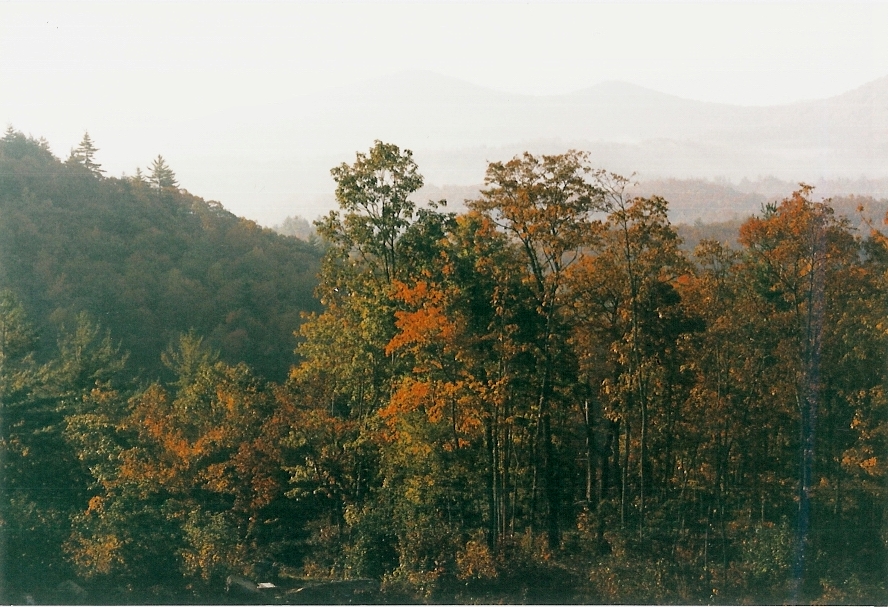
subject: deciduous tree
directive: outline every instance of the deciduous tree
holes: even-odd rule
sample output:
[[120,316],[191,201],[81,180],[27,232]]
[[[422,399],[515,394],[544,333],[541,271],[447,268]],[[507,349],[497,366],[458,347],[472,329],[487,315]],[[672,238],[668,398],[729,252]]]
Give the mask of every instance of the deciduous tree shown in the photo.
[[591,213],[603,209],[602,192],[591,178],[595,176],[584,152],[571,151],[563,155],[535,157],[527,153],[506,163],[495,162],[489,165],[481,198],[470,203],[470,207],[482,213],[513,238],[522,252],[526,267],[526,279],[533,295],[539,318],[539,332],[534,345],[537,362],[536,387],[537,391],[537,452],[535,465],[546,504],[546,529],[551,547],[560,542],[559,522],[561,499],[552,435],[552,404],[557,385],[565,379],[556,376],[571,367],[558,360],[568,353],[565,345],[568,329],[563,318],[565,270],[579,259],[583,250],[592,240]]

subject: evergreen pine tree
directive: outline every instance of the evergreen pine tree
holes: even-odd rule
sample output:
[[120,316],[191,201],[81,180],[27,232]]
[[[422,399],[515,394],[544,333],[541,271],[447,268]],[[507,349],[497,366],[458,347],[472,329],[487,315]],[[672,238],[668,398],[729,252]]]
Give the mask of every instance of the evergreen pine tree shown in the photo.
[[160,154],[149,167],[150,173],[150,182],[152,186],[161,191],[167,188],[174,188],[179,185],[175,177],[175,173],[170,169]]
[[72,150],[68,162],[80,164],[96,176],[100,176],[104,171],[99,163],[95,163],[95,155],[98,150],[93,143],[88,132],[85,132],[83,137],[78,147]]
[[136,167],[135,173],[130,179],[133,183],[141,186],[147,183],[146,179],[140,167]]

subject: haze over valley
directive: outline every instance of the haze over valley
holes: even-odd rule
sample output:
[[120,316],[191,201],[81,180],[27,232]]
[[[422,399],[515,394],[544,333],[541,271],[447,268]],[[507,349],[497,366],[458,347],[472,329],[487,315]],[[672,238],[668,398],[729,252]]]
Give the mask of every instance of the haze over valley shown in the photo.
[[150,130],[176,171],[184,188],[208,198],[218,200],[233,212],[271,226],[294,214],[313,219],[335,207],[330,167],[352,160],[356,150],[366,149],[377,138],[413,150],[428,186],[458,196],[467,186],[481,186],[487,162],[507,159],[522,152],[557,154],[571,148],[589,151],[592,164],[642,181],[660,179],[719,179],[735,183],[772,177],[788,183],[822,183],[824,195],[864,193],[882,197],[888,193],[888,75],[833,98],[776,106],[748,107],[688,100],[622,82],[606,82],[570,94],[543,96],[507,94],[429,72],[411,71],[337,88],[275,104],[239,108],[184,122],[138,124],[115,134],[89,130],[100,149],[118,147],[117,137],[129,137],[129,130]]

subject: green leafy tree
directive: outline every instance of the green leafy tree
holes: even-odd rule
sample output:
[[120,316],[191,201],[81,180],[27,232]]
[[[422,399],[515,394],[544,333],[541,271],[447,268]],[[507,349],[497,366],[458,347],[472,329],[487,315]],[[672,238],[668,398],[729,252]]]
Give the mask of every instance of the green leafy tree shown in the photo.
[[401,151],[396,145],[376,141],[368,154],[358,153],[355,163],[351,165],[344,163],[330,171],[337,183],[336,198],[343,213],[342,218],[334,211],[319,225],[319,233],[342,250],[354,254],[371,269],[372,274],[389,283],[396,276],[401,260],[398,250],[398,241],[411,222],[416,205],[408,197],[422,186],[423,181],[410,150]]
[[[400,249],[401,237],[409,227],[414,215],[414,204],[407,196],[421,186],[422,181],[409,149],[403,152],[396,146],[378,141],[368,154],[359,153],[354,165],[343,164],[332,170],[337,186],[336,194],[342,214],[335,211],[317,224],[319,233],[330,245],[324,256],[317,293],[327,310],[304,325],[302,332],[306,339],[300,349],[306,360],[300,373],[331,373],[334,381],[326,384],[326,388],[343,400],[339,406],[362,417],[374,411],[386,401],[389,371],[384,349],[394,333],[394,312],[390,294],[391,283],[405,258]],[[338,363],[328,360],[333,353],[325,340],[330,338],[352,344],[339,350]],[[311,369],[322,360],[330,362],[332,366],[322,363],[321,368]]]
[[4,530],[0,535],[0,593],[3,600],[12,600],[12,595],[8,593],[8,589],[15,586],[16,568],[8,566],[27,552],[25,546],[30,538],[24,531],[29,527],[28,504],[22,493],[24,489],[20,463],[24,452],[18,428],[27,403],[25,394],[34,377],[33,349],[35,344],[35,335],[26,317],[24,309],[15,296],[8,290],[1,290],[0,295],[0,524]]
[[114,343],[108,330],[103,333],[101,327],[91,320],[88,313],[82,312],[75,317],[75,324],[73,328],[62,327],[62,334],[58,341],[58,358],[50,363],[43,371],[46,383],[53,386],[57,394],[70,395],[75,401],[82,394],[89,391],[96,386],[106,384],[120,378],[126,366],[127,354],[121,353],[119,344]]
[[[27,391],[19,390],[3,402],[4,442],[4,517],[9,523],[8,547],[4,558],[6,563],[15,563],[15,587],[26,589],[52,586],[71,575],[68,565],[61,557],[60,549],[70,532],[67,522],[72,515],[85,505],[88,496],[89,474],[64,436],[68,418],[84,411],[93,392],[110,390],[110,380],[118,380],[123,358],[108,339],[102,340],[100,329],[82,317],[76,328],[63,333],[58,342],[59,351],[53,361],[34,371]],[[12,370],[7,359],[6,371]],[[14,333],[20,337],[24,334],[20,330]]]
[[26,316],[24,308],[11,291],[3,289],[0,293],[0,408],[5,399],[11,397],[27,387],[31,383],[34,369],[33,351],[36,345],[36,335]]
[[[314,500],[327,523],[320,529],[338,529],[337,534],[356,526],[366,529],[356,518],[346,519],[346,512],[360,512],[372,498],[379,471],[379,444],[373,437],[378,411],[389,402],[399,363],[384,351],[395,332],[396,303],[392,297],[396,277],[405,277],[413,261],[404,249],[403,239],[414,221],[415,205],[408,197],[423,184],[410,151],[377,141],[368,154],[359,153],[352,166],[344,163],[331,171],[337,184],[336,195],[341,210],[317,222],[318,232],[327,242],[317,293],[326,310],[309,318],[300,331],[303,340],[297,349],[303,360],[291,373],[293,389],[314,412],[302,414],[311,427],[318,417],[328,417],[338,444],[349,445],[352,451],[346,455],[317,445],[317,440],[305,438],[293,443],[297,457],[289,466],[294,472],[292,496],[304,499],[306,486],[318,484],[319,495],[335,495],[339,498]],[[383,561],[391,562],[381,556],[358,567],[366,571],[376,571]],[[357,539],[355,546],[369,539]],[[320,475],[317,466],[324,465]]]

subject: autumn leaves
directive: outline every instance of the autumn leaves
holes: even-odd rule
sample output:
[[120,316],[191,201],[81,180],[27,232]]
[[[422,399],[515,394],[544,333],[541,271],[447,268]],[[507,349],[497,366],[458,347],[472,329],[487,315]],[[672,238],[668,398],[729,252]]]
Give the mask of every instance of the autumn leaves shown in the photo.
[[[324,309],[305,316],[298,333],[297,361],[283,385],[264,381],[245,365],[222,363],[197,333],[186,334],[162,356],[175,380],[118,388],[108,377],[119,355],[88,326],[71,344],[90,341],[99,376],[77,363],[76,350],[66,346],[58,372],[72,387],[63,421],[65,442],[91,481],[64,545],[68,561],[85,577],[157,582],[175,573],[195,588],[250,571],[264,558],[293,575],[334,578],[372,576],[398,601],[528,600],[543,589],[551,600],[597,602],[781,602],[789,598],[859,601],[866,591],[878,593],[886,552],[885,371],[888,258],[882,239],[862,239],[805,187],[743,224],[739,248],[704,240],[692,254],[682,249],[663,199],[631,197],[628,179],[593,168],[583,152],[519,157],[489,165],[484,189],[463,214],[446,212],[444,203],[417,205],[410,198],[423,181],[409,151],[380,142],[332,171],[340,208],[317,223],[327,247],[316,291]],[[24,332],[12,299],[0,300],[0,370],[12,371]]]
[[[885,374],[866,357],[881,359],[886,334],[861,329],[882,313],[885,269],[844,221],[833,217],[827,203],[813,203],[807,186],[743,225],[740,251],[706,240],[689,256],[669,223],[666,200],[628,196],[628,180],[590,167],[583,152],[536,157],[529,154],[489,165],[485,189],[462,216],[417,208],[406,197],[421,184],[410,154],[379,142],[370,153],[334,170],[342,212],[329,215],[322,227],[330,243],[319,289],[327,308],[303,327],[302,362],[291,375],[298,394],[342,423],[343,439],[364,445],[352,481],[368,484],[347,493],[346,510],[384,516],[391,534],[385,542],[399,558],[396,572],[429,576],[428,563],[447,560],[439,536],[482,530],[492,555],[523,529],[547,539],[549,550],[557,551],[580,517],[594,522],[593,551],[608,551],[629,536],[655,552],[686,555],[695,583],[741,594],[747,563],[732,564],[753,526],[747,513],[760,510],[759,526],[790,519],[795,524],[795,586],[802,595],[817,592],[810,570],[806,555],[831,553],[837,539],[823,534],[824,525],[854,526],[848,511],[830,520],[816,503],[814,484],[849,488],[846,462],[864,436],[846,430],[861,413],[849,377],[864,391],[878,390]],[[840,501],[872,504],[876,496],[857,484],[854,495],[835,496]],[[361,514],[336,524],[341,532],[361,529]],[[719,536],[719,568],[709,558],[711,533]],[[822,440],[813,440],[819,423],[828,427]],[[768,589],[782,597],[790,585]],[[386,565],[363,562],[370,571]]]

